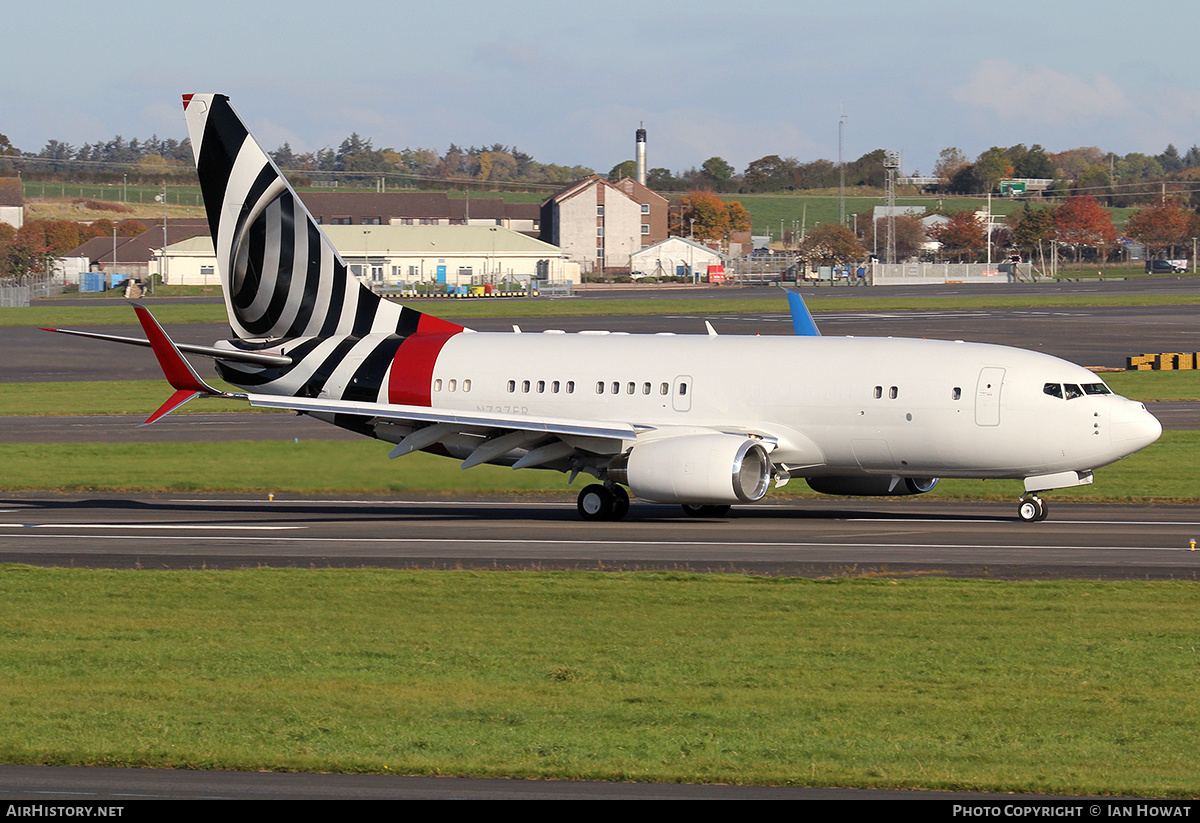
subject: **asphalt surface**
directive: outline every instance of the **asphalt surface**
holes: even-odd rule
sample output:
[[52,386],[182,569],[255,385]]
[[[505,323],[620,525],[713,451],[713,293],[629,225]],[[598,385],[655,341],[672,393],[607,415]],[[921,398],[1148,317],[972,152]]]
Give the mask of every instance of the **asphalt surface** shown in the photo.
[[8,495],[0,500],[0,561],[35,565],[122,568],[330,567],[644,570],[651,569],[821,577],[889,574],[1017,579],[1061,578],[1114,579],[1198,579],[1200,554],[1191,550],[1191,539],[1200,539],[1200,507],[1077,505],[1051,500],[1048,520],[1030,525],[1016,518],[1016,503],[956,503],[919,498],[850,500],[827,498],[736,506],[728,518],[690,518],[679,507],[636,503],[622,523],[581,523],[572,501],[321,498],[214,495]]

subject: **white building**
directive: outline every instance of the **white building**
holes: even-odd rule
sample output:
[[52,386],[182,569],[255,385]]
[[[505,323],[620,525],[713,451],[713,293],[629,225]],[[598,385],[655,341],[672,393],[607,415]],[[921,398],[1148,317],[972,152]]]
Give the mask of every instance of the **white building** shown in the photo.
[[[631,254],[641,249],[645,222],[647,237],[651,229],[649,218],[652,212],[651,204],[643,205],[617,187],[598,176],[594,175],[559,191],[542,203],[542,236],[569,255],[571,259],[581,264],[585,272],[595,269],[631,267]],[[647,216],[643,220],[643,207]]]
[[633,271],[656,277],[673,275],[702,276],[706,274],[710,265],[725,265],[726,259],[724,255],[706,246],[683,237],[671,237],[661,242],[636,252],[632,256],[631,266]]
[[[569,263],[561,249],[518,232],[495,226],[328,225],[321,227],[354,275],[382,287],[421,283],[442,283],[453,286],[528,282],[531,278],[550,283],[578,282],[578,266]],[[163,259],[164,282],[168,284],[215,284],[219,282],[211,237],[196,237],[168,246]],[[150,269],[156,271],[159,254],[156,250]]]

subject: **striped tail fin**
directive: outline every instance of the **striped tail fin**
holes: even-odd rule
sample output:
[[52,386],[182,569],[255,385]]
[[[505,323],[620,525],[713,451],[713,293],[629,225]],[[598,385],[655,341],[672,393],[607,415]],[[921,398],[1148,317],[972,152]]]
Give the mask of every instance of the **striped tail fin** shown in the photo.
[[182,97],[231,327],[239,339],[353,336],[359,338],[371,333],[399,333],[405,335],[421,330],[462,330],[458,326],[381,299],[347,272],[346,265],[269,156],[263,151],[230,104],[227,95],[191,94]]

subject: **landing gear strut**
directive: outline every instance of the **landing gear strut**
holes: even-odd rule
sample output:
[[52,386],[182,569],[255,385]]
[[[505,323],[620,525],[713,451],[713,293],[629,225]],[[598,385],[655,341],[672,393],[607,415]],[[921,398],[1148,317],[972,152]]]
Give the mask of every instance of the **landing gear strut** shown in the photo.
[[592,484],[582,490],[577,499],[578,511],[583,519],[597,521],[615,521],[623,519],[629,511],[630,503],[627,492],[621,487],[615,485],[610,487],[599,484]]
[[1046,503],[1035,494],[1029,494],[1022,498],[1019,504],[1018,511],[1018,515],[1024,522],[1038,522],[1046,519],[1048,515],[1048,507]]

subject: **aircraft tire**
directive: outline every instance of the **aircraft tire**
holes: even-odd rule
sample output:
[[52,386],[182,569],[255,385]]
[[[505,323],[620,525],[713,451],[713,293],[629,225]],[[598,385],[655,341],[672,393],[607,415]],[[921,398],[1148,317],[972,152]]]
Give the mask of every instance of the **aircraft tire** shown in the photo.
[[577,499],[577,507],[580,515],[583,519],[593,521],[600,521],[612,519],[616,503],[616,498],[606,487],[600,484],[593,484],[584,488],[580,493]]
[[623,520],[628,513],[630,508],[630,501],[629,496],[625,489],[619,486],[614,486],[609,490],[613,497],[613,509],[610,519],[616,521]]
[[1018,515],[1020,519],[1026,522],[1037,522],[1045,518],[1047,514],[1047,509],[1043,501],[1036,497],[1029,497],[1021,500],[1018,507]]

